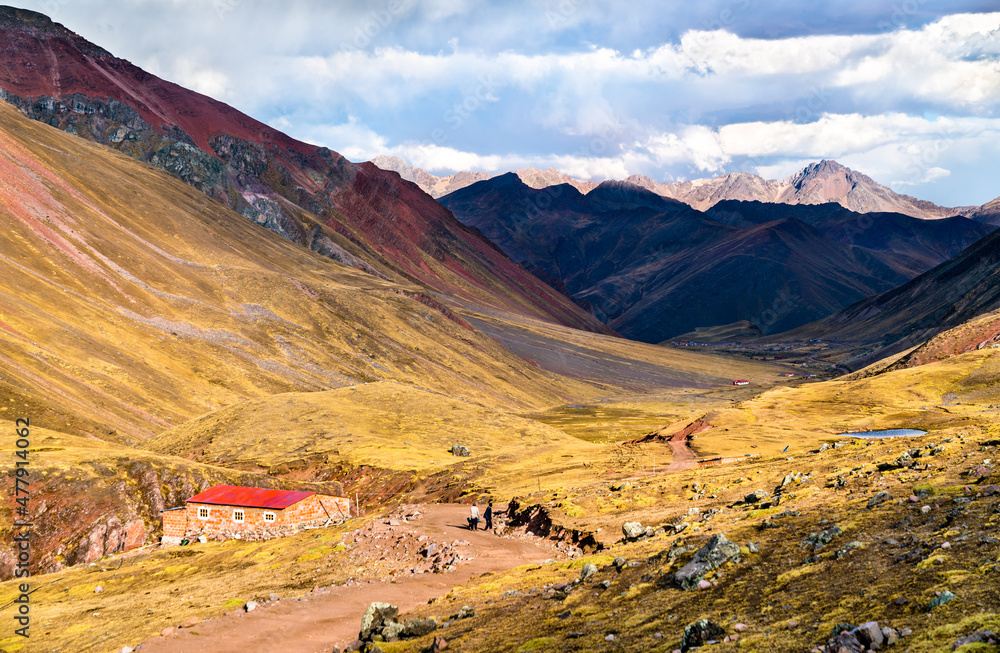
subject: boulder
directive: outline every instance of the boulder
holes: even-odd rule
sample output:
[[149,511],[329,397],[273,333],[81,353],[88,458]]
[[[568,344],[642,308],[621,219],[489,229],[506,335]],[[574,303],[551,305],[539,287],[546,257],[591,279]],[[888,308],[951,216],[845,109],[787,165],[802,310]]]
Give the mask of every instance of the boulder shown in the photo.
[[855,637],[866,647],[872,650],[876,650],[881,647],[885,639],[878,623],[874,621],[870,621],[858,626],[855,630]]
[[467,447],[463,445],[456,444],[451,447],[451,453],[456,456],[467,457],[471,455],[470,451]]
[[706,619],[702,619],[685,627],[681,643],[681,651],[685,652],[693,648],[701,647],[710,641],[715,641],[719,640],[725,636],[725,631],[722,627],[715,623]]
[[245,612],[249,612],[255,610],[258,606],[258,602],[251,600],[246,602],[243,608]]
[[769,496],[767,492],[762,489],[758,489],[751,493],[747,494],[744,498],[744,502],[749,504],[753,504],[757,503],[761,501]]
[[717,568],[739,555],[739,546],[729,540],[722,534],[716,534],[700,549],[695,553],[694,557],[675,574],[674,580],[677,585],[686,590],[696,587],[708,572]]
[[442,637],[436,636],[432,645],[431,649],[431,653],[439,653],[444,650],[448,648],[448,642]]
[[886,491],[880,491],[868,500],[867,507],[869,509],[873,508],[888,500],[892,499],[892,495]]
[[795,483],[800,481],[802,477],[801,473],[795,472],[797,473],[790,473],[785,475],[780,485],[779,484],[779,489],[782,489]]
[[433,632],[437,629],[437,624],[434,619],[426,618],[412,618],[405,621],[403,625],[402,638],[412,638],[425,636]]
[[591,563],[589,563],[584,565],[582,569],[581,568],[580,580],[585,580],[590,577],[596,574],[598,570],[597,566]]
[[622,532],[626,539],[633,540],[645,535],[645,528],[638,522],[628,522],[622,525]]
[[960,638],[951,646],[951,651],[967,644],[976,643],[981,643],[991,645],[995,645],[1000,644],[1000,635],[992,631],[986,630],[982,631],[977,631],[969,635]]
[[401,624],[395,621],[387,622],[382,629],[380,634],[385,642],[394,642],[399,640],[403,634],[404,628],[403,624]]
[[372,636],[381,633],[385,626],[394,621],[398,614],[398,610],[396,606],[385,602],[374,602],[370,604],[363,617],[359,634],[359,640],[366,642],[371,640]]

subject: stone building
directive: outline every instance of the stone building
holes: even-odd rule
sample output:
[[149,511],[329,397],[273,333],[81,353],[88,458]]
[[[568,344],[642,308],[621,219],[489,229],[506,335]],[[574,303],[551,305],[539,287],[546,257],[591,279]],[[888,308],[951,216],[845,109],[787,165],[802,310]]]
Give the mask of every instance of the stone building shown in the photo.
[[167,545],[179,544],[183,539],[193,540],[203,534],[209,539],[267,539],[291,534],[303,528],[322,526],[343,521],[350,517],[350,499],[310,492],[218,485],[187,499],[186,506],[163,511],[163,543]]

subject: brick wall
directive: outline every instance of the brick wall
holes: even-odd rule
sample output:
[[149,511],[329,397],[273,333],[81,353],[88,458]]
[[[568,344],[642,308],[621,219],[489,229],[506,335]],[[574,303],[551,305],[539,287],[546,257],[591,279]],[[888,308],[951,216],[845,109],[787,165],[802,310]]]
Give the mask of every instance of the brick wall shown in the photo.
[[163,526],[163,535],[166,537],[183,537],[187,528],[187,511],[184,509],[176,509],[162,512]]

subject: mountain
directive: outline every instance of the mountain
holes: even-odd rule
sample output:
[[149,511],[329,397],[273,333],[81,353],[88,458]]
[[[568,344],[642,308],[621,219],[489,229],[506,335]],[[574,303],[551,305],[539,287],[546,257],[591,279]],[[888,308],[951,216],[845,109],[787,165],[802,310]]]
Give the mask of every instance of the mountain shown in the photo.
[[4,99],[32,118],[110,147],[165,170],[251,220],[296,243],[345,264],[386,279],[412,282],[465,300],[547,317],[572,326],[599,331],[605,328],[563,296],[514,264],[476,231],[466,228],[418,187],[370,163],[354,164],[332,150],[300,142],[222,103],[156,77],[111,54],[38,13],[3,6],[0,10],[0,90]]
[[1000,231],[994,231],[957,255],[896,288],[858,302],[826,318],[777,337],[783,339],[815,338],[854,344],[859,347],[859,352],[846,366],[857,369],[888,355],[906,350],[922,343],[945,330],[957,327],[983,314],[1000,309]]
[[1000,198],[997,198],[977,208],[970,210],[965,214],[972,219],[991,225],[1000,226]]
[[926,219],[947,217],[959,214],[958,210],[939,206],[907,195],[898,194],[861,173],[850,169],[834,161],[824,160],[810,165],[782,180],[766,180],[757,175],[746,173],[734,173],[707,180],[699,180],[665,184],[654,184],[654,192],[683,201],[698,209],[708,209],[724,199],[755,200],[764,202],[797,205],[812,205],[833,202],[858,213],[879,212],[894,212]]
[[[370,161],[380,168],[399,173],[403,179],[414,182],[434,198],[438,198],[477,182],[497,176],[489,173],[464,171],[451,175],[439,177],[406,163],[401,157],[378,155]],[[588,192],[597,186],[599,182],[589,182],[577,180],[552,168],[541,170],[532,166],[513,171],[524,183],[533,188],[541,188],[562,184],[569,184],[584,193]]]
[[440,199],[459,219],[481,231],[509,255],[540,276],[565,284],[567,291],[623,336],[654,343],[694,330],[747,320],[768,335],[816,320],[868,296],[888,290],[952,256],[991,231],[991,227],[963,218],[929,221],[898,214],[856,214],[836,204],[793,205],[722,201],[706,213],[628,182],[604,182],[585,196],[569,184],[534,190],[510,173],[466,187]]
[[[824,160],[807,166],[793,175],[779,180],[767,179],[751,173],[732,173],[714,178],[675,182],[657,182],[645,175],[632,174],[621,181],[642,187],[664,197],[681,201],[699,210],[706,210],[725,200],[752,201],[797,205],[813,205],[836,203],[856,213],[891,212],[926,219],[935,219],[963,215],[990,224],[1000,226],[1000,210],[995,205],[1000,199],[981,207],[943,207],[908,195],[900,194],[876,182],[868,176],[830,160]],[[480,172],[463,172],[444,177],[438,177],[409,165],[402,158],[382,155],[372,160],[378,167],[399,172],[403,178],[415,182],[436,199],[472,184],[497,176]],[[585,194],[598,186],[600,182],[587,182],[574,179],[551,168],[541,171],[534,167],[513,171],[527,186],[538,189],[553,185],[570,184]]]

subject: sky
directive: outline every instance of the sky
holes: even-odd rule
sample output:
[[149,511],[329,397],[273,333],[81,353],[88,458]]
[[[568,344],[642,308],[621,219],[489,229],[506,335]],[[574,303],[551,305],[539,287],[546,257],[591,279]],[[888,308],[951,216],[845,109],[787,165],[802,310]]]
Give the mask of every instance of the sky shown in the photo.
[[217,98],[301,140],[329,147],[357,162],[388,153],[440,176],[463,170],[502,172],[522,167],[555,168],[579,179],[604,180],[642,173],[659,182],[703,178],[734,172],[753,172],[772,179],[788,176],[814,160],[834,159],[904,193],[947,206],[978,205],[1000,194],[1000,2],[976,0],[837,0],[815,4],[792,0],[734,0],[597,2],[588,0],[379,0],[348,2],[313,0],[23,0],[18,6],[39,11],[115,54],[159,76]]

